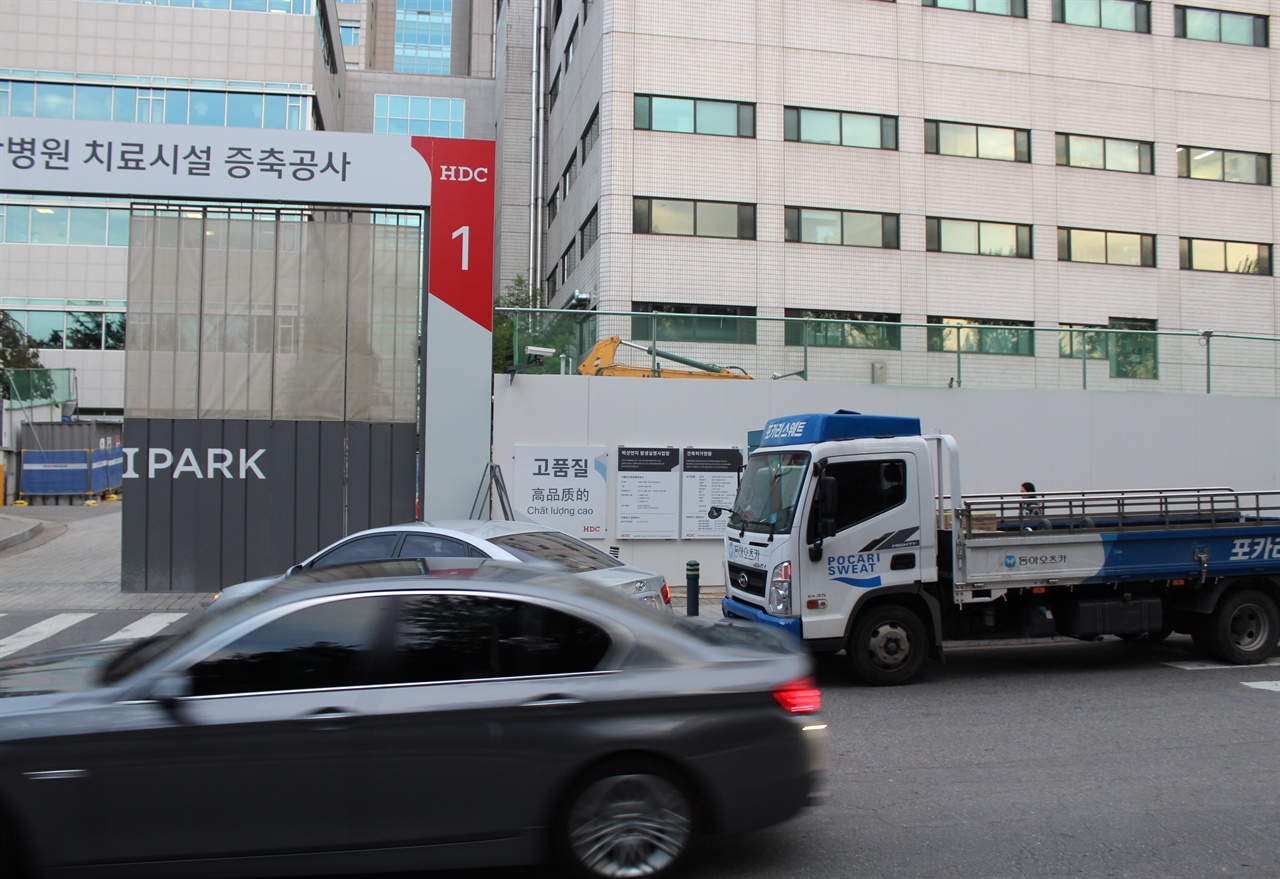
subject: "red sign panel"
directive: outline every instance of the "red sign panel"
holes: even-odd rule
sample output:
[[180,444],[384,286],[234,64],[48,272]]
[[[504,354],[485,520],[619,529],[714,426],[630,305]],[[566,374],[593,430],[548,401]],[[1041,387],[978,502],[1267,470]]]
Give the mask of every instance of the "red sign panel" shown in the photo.
[[426,160],[432,175],[432,189],[429,246],[428,292],[488,330],[492,332],[493,304],[493,239],[495,183],[495,143],[491,141],[423,137],[412,137],[413,146]]

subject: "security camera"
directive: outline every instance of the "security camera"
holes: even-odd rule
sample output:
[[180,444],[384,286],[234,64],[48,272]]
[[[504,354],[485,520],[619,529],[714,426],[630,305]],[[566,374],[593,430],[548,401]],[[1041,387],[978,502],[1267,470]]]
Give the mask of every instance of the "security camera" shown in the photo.
[[523,349],[527,357],[546,357],[554,355],[557,352],[555,348],[535,346],[527,346]]

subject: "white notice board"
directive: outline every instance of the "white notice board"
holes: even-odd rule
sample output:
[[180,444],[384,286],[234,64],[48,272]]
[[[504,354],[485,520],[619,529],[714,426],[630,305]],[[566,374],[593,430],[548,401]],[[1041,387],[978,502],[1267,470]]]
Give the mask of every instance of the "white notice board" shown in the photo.
[[743,465],[742,451],[737,448],[685,448],[683,452],[682,500],[681,505],[681,535],[683,539],[719,539],[724,535],[724,518],[713,520],[707,517],[707,510],[712,506],[728,508],[732,505],[738,488],[739,474]]
[[618,447],[616,504],[618,528],[617,536],[621,539],[635,538],[674,539],[679,536],[679,472],[680,454],[678,449],[625,447]]
[[604,446],[518,446],[514,448],[514,483],[511,500],[517,514],[532,521],[551,526],[578,537],[602,537],[606,526],[607,452]]

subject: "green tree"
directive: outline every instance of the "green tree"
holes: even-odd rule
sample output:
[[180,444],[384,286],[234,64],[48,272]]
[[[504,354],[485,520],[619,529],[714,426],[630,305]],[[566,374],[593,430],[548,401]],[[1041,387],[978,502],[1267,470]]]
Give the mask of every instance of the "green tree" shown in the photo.
[[[494,373],[503,373],[507,367],[515,363],[514,340],[515,334],[514,317],[511,313],[494,311],[492,366]],[[527,280],[522,276],[518,276],[504,288],[495,302],[495,308],[533,308],[540,302],[540,291],[535,288],[531,289]]]
[[[33,341],[24,328],[9,312],[0,309],[0,375],[0,397],[8,399],[11,393],[11,378],[17,380],[18,371],[43,370],[38,351]],[[24,396],[39,397],[51,397],[53,389],[53,382],[47,371],[37,372],[22,372],[20,391]]]

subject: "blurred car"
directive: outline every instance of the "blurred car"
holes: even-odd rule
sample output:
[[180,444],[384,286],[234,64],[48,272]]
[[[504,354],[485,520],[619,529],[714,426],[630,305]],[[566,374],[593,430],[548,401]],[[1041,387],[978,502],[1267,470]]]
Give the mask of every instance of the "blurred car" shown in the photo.
[[573,871],[593,877],[658,876],[677,865],[696,832],[740,832],[784,821],[812,800],[824,764],[825,730],[809,658],[798,639],[745,621],[662,615],[571,577],[491,560],[396,560],[300,573],[172,636],[14,657],[0,663],[0,875],[148,877],[352,874],[540,862],[555,854]]
[[655,608],[671,612],[670,590],[663,575],[628,565],[588,544],[554,528],[533,523],[504,520],[451,520],[436,522],[414,522],[365,530],[339,540],[282,574],[230,586],[219,592],[209,610],[220,611],[291,574],[357,562],[396,558],[470,557],[551,564]]

